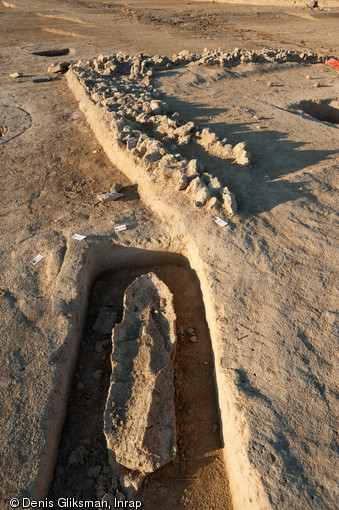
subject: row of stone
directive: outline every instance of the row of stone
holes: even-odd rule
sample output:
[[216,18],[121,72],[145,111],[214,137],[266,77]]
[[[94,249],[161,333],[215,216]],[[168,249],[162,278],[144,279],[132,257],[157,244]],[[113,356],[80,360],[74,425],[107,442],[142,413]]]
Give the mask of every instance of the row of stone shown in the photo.
[[226,67],[243,63],[276,63],[293,62],[316,63],[323,63],[331,57],[309,51],[305,52],[294,50],[274,49],[248,50],[236,48],[231,52],[225,51],[220,48],[217,50],[212,50],[205,48],[202,54],[195,53],[184,50],[170,57],[157,55],[152,56],[140,54],[135,56],[131,56],[123,53],[114,54],[107,57],[101,55],[96,59],[88,62],[94,71],[104,75],[116,74],[129,74],[132,76],[152,76],[154,71],[182,64],[187,64],[193,62],[199,65],[218,65],[222,67]]
[[203,207],[207,205],[211,209],[224,209],[228,216],[232,216],[236,211],[236,202],[234,196],[227,187],[223,187],[218,178],[213,176],[209,173],[205,172],[201,164],[195,159],[188,160],[179,153],[172,154],[162,142],[138,130],[132,128],[135,126],[123,123],[121,118],[115,122],[116,135],[116,140],[119,146],[127,149],[140,163],[145,165],[145,169],[151,181],[164,181],[169,179],[174,183],[176,191],[181,191],[185,190],[195,207]]
[[218,65],[224,67],[246,63],[275,63],[294,62],[317,63],[324,63],[328,57],[323,56],[313,52],[301,52],[293,50],[273,49],[253,50],[255,51],[235,48],[233,52],[227,52],[220,50],[209,50],[206,48],[201,56],[189,53],[182,55],[183,52],[177,56],[173,55],[172,59],[172,63],[178,65],[181,61],[186,59],[191,62],[195,62],[199,65]]
[[[112,130],[116,133],[116,142],[145,163],[151,180],[155,181],[162,177],[174,179],[177,190],[187,189],[195,206],[201,207],[209,203],[210,207],[220,207],[222,202],[228,215],[236,213],[236,200],[226,187],[223,192],[207,187],[212,177],[207,172],[203,173],[202,167],[197,165],[197,172],[191,170],[195,165],[182,158],[178,152],[181,147],[188,144],[192,139],[213,154],[226,159],[233,159],[240,166],[250,166],[249,154],[243,141],[233,148],[225,139],[221,140],[210,130],[204,129],[200,132],[192,122],[185,123],[181,122],[177,113],[169,116],[166,104],[159,100],[159,95],[149,82],[154,67],[160,68],[179,61],[199,61],[205,58],[219,58],[226,55],[220,49],[216,51],[205,50],[202,57],[197,59],[197,55],[184,51],[175,56],[171,60],[167,57],[139,55],[135,57],[119,54],[106,57],[100,56],[93,61],[79,62],[73,67],[95,103],[104,110]],[[324,58],[312,53],[302,54],[293,51],[271,50],[263,50],[260,54],[268,59],[283,60],[308,59],[318,61]],[[237,49],[227,56],[233,59],[252,56],[256,52],[246,52]],[[153,129],[152,136],[145,134]],[[113,82],[112,69],[116,73]]]
[[[79,61],[73,68],[95,104],[103,110],[118,145],[131,153],[139,163],[144,165],[151,182],[170,178],[178,191],[187,190],[187,194],[196,207],[203,207],[207,205],[211,209],[224,210],[231,217],[237,210],[235,197],[227,187],[215,183],[216,178],[204,171],[203,167],[194,160],[188,161],[180,155],[179,149],[192,140],[200,145],[224,158],[233,159],[242,166],[249,166],[249,155],[243,142],[234,148],[225,139],[221,141],[208,129],[198,130],[192,121],[187,123],[181,121],[177,112],[169,116],[167,105],[159,99],[159,94],[149,82],[148,76],[144,79],[128,72],[127,62],[132,69],[137,59],[130,57],[113,55],[86,62]],[[125,64],[114,77],[98,72],[109,62],[115,62]],[[163,57],[155,57],[157,61]]]

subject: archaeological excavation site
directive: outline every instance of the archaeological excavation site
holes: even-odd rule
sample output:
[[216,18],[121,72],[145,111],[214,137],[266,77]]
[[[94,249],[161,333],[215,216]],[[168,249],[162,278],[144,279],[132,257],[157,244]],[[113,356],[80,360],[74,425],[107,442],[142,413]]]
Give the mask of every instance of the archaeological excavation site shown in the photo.
[[339,497],[338,420],[338,299],[339,39],[339,2],[335,0],[218,2],[70,0],[0,1],[1,80],[0,101],[1,218],[0,349],[0,508],[140,508],[147,510],[337,510]]

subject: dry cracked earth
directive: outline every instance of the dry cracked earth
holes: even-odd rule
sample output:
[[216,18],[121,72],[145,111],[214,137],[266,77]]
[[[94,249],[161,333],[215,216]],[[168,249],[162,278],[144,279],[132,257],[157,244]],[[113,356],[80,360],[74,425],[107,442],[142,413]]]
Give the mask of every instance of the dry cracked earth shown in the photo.
[[[121,322],[125,288],[137,277],[152,270],[173,293],[178,343],[174,370],[177,458],[148,477],[135,497],[145,509],[337,509],[338,493],[338,398],[337,373],[338,266],[337,208],[339,127],[339,72],[324,62],[238,62],[231,66],[181,64],[155,72],[150,81],[162,101],[185,122],[210,130],[233,146],[245,141],[252,165],[243,168],[193,147],[189,143],[180,149],[182,158],[197,159],[235,194],[239,211],[231,218],[219,213],[229,223],[225,228],[213,223],[210,211],[198,209],[167,189],[163,210],[158,196],[112,156],[105,152],[100,132],[94,134],[63,73],[47,73],[50,65],[121,53],[169,56],[187,50],[200,56],[206,47],[232,53],[235,47],[259,52],[264,48],[278,48],[339,58],[338,6],[268,6],[151,0],[144,2],[14,0],[0,3],[0,69],[1,249],[1,282],[0,399],[1,403],[0,506],[7,509],[11,498],[48,501],[57,509],[66,498],[97,501],[114,490],[103,429],[103,415],[110,377],[111,334],[92,329],[102,308],[110,308]],[[116,181],[122,185],[122,199],[108,203],[97,200],[97,194],[108,192]],[[40,253],[44,257],[35,266],[30,262]],[[87,236],[82,240],[72,239],[74,233]],[[126,230],[116,232],[115,228],[126,223]],[[52,77],[50,81],[38,81],[42,75]]]

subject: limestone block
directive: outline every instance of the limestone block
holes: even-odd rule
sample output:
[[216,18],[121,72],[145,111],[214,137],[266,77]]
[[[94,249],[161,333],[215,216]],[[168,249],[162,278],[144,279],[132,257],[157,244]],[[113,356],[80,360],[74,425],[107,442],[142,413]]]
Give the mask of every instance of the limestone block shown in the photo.
[[219,212],[222,206],[221,202],[215,197],[213,196],[208,202],[207,206],[209,210],[217,212]]
[[161,103],[160,105],[159,101],[153,100],[150,103],[150,105],[153,115],[158,115],[160,114],[162,110],[161,109]]
[[198,163],[196,159],[191,159],[193,160],[190,160],[187,166],[186,175],[188,176],[192,176],[199,173],[198,167]]
[[112,372],[104,417],[104,428],[113,476],[129,498],[140,486],[145,476],[174,459],[176,451],[174,396],[174,371],[172,361],[174,357],[176,341],[175,330],[175,315],[172,295],[164,283],[152,272],[138,278],[127,288],[124,298],[124,319],[114,328],[112,338],[113,347],[111,359]]
[[239,142],[233,149],[233,154],[235,158],[237,163],[242,166],[248,166],[250,163],[250,155],[248,151],[246,149],[246,143],[244,142]]
[[138,139],[134,137],[130,137],[132,138],[129,138],[127,142],[127,146],[128,150],[131,150],[136,147]]
[[236,163],[241,166],[245,167],[246,166],[250,166],[250,154],[247,152],[249,151],[244,151],[240,156],[236,158]]
[[177,177],[176,182],[176,189],[177,191],[181,191],[186,189],[188,185],[188,180],[186,176],[187,175],[181,174]]
[[246,143],[244,142],[239,142],[233,149],[233,154],[235,158],[240,157],[244,150],[246,150]]
[[209,191],[207,187],[201,187],[203,188],[199,189],[194,198],[194,204],[196,207],[200,207],[204,206],[207,202],[212,196],[211,192]]
[[183,136],[180,136],[178,139],[178,146],[181,147],[185,146],[186,145],[190,142],[191,138],[191,135],[187,135]]
[[222,190],[222,185],[217,177],[215,177],[207,172],[204,172],[203,176],[202,176],[208,188],[212,194],[212,195],[219,196]]
[[174,133],[178,136],[181,137],[186,136],[193,130],[195,126],[193,122],[191,121],[184,125],[177,128],[176,129]]
[[173,177],[174,173],[177,171],[176,167],[171,166],[167,165],[163,165],[159,168],[161,168],[161,172],[163,176],[168,178]]
[[205,187],[205,185],[200,176],[198,176],[193,179],[192,179],[187,188],[186,192],[194,197],[195,197],[197,193],[200,189]]
[[111,334],[117,320],[117,313],[110,308],[106,307],[102,307],[99,311],[97,318],[92,326],[92,330],[100,334]]
[[58,63],[53,64],[48,67],[48,72],[53,73],[65,73],[68,69],[70,65],[70,62],[68,61],[64,62]]
[[144,157],[145,161],[151,163],[158,161],[162,157],[161,153],[157,150],[152,150],[154,151],[149,151]]
[[218,139],[215,133],[213,132],[208,128],[204,128],[201,133],[200,137],[203,144],[205,147],[212,145],[218,141]]

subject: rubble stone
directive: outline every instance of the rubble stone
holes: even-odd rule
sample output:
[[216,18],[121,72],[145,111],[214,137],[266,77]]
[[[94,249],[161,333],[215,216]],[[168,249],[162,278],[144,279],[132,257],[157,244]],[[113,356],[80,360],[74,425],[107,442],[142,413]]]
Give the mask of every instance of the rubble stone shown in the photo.
[[186,175],[189,176],[193,176],[199,173],[198,168],[198,163],[196,159],[191,159],[187,166]]
[[211,193],[208,189],[207,187],[202,187],[202,188],[198,190],[195,196],[195,199],[194,204],[196,207],[200,207],[204,206],[211,197]]
[[110,193],[120,193],[121,189],[122,190],[123,187],[124,186],[119,183],[115,182],[111,187],[110,189]]
[[236,145],[233,149],[233,154],[237,163],[238,164],[242,166],[249,166],[250,164],[250,157],[249,153],[246,149],[246,144],[245,142],[241,142]]
[[53,73],[65,73],[68,69],[70,65],[70,62],[68,61],[64,62],[58,63],[53,64],[48,67],[48,72]]
[[221,202],[216,197],[212,197],[208,202],[207,206],[208,208],[209,209],[213,211],[219,211],[222,206]]
[[182,136],[183,137],[188,135],[194,128],[195,127],[193,122],[189,122],[175,129],[174,134],[180,137]]
[[178,178],[177,180],[176,189],[179,191],[185,190],[187,188],[188,184],[188,180],[186,176],[187,175],[181,174]]

